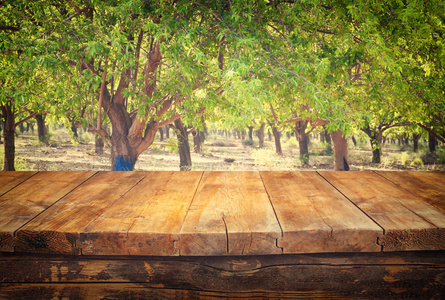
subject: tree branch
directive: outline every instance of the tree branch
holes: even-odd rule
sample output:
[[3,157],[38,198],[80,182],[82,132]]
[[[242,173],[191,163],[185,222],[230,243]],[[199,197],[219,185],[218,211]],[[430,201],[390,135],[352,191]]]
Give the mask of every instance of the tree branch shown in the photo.
[[37,115],[42,114],[46,114],[50,113],[47,111],[43,111],[45,112],[35,112],[31,114],[27,117],[23,119],[16,123],[15,122],[15,127],[16,127],[24,123],[30,119],[34,118]]

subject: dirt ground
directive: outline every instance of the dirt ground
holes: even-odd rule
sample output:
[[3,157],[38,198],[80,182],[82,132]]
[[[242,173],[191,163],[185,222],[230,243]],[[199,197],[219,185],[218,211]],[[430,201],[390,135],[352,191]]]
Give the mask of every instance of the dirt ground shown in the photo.
[[[258,142],[254,140],[254,145],[244,145],[242,140],[227,136],[209,135],[204,144],[202,153],[192,153],[193,170],[231,170],[235,171],[248,170],[333,170],[333,157],[328,146],[313,137],[310,144],[310,155],[309,166],[303,167],[298,159],[299,155],[298,145],[294,137],[282,139],[283,156],[276,155],[273,141],[266,139],[264,149],[257,149]],[[106,144],[103,154],[96,154],[94,150],[94,136],[88,133],[81,133],[78,143],[73,144],[72,139],[64,129],[58,129],[52,132],[48,145],[38,142],[37,135],[29,133],[21,134],[16,138],[16,169],[21,170],[51,171],[62,170],[110,170],[110,147]],[[382,164],[376,165],[370,164],[371,158],[371,147],[364,142],[356,147],[350,141],[349,154],[350,170],[394,169],[399,170],[445,170],[444,165],[433,162],[429,164],[421,164],[421,155],[395,145],[388,145],[383,148]],[[169,140],[160,141],[158,137],[153,145],[140,156],[134,169],[146,171],[179,170],[179,155],[174,152],[176,139],[171,132]]]

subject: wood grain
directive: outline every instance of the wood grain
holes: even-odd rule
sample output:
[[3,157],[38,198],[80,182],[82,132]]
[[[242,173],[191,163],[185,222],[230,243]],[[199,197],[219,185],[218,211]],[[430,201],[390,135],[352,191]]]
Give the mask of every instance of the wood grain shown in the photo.
[[161,257],[83,256],[79,257],[53,256],[16,256],[0,257],[0,299],[11,299],[31,298],[35,299],[59,297],[84,298],[111,298],[115,299],[154,298],[158,297],[196,299],[209,297],[252,298],[307,298],[311,297],[332,298],[386,298],[439,299],[443,298],[445,289],[445,256],[443,251],[425,252],[386,253],[332,253],[326,254],[199,257]]
[[325,178],[343,194],[363,211],[384,229],[384,235],[379,238],[379,242],[383,247],[383,251],[418,250],[441,250],[445,249],[445,216],[443,212],[437,208],[427,203],[418,197],[396,185],[390,181],[375,173],[370,171],[360,172],[339,172],[321,171],[320,174]]
[[36,172],[28,171],[0,171],[0,196],[7,192],[13,188],[26,180],[35,174],[36,174]]
[[381,247],[377,243],[377,238],[383,234],[383,230],[347,199],[336,190],[317,173],[310,172],[260,172],[283,231],[283,238],[278,240],[278,246],[283,248],[283,253],[347,252],[370,252],[381,251]]
[[105,211],[109,207],[137,183],[144,178],[146,173],[142,172],[99,172],[94,176],[39,215],[16,232],[17,241],[16,250],[24,252],[76,254],[79,250],[76,246],[80,232]]
[[105,212],[93,221],[80,235],[80,245],[83,254],[130,255],[178,255],[177,251],[174,247],[174,241],[178,239],[178,234],[203,172],[149,172],[143,180],[139,182],[136,186],[117,201]]
[[205,172],[181,229],[179,240],[176,244],[181,255],[214,255],[273,254],[281,253],[281,249],[276,246],[276,240],[281,237],[281,230],[269,200],[258,172]]
[[441,172],[421,171],[417,172],[409,171],[377,171],[376,173],[391,181],[397,185],[407,190],[432,205],[439,208],[445,213],[445,172]]
[[[24,225],[75,188],[90,177],[96,172],[40,172],[25,181],[19,180],[22,183],[0,197],[0,251],[13,251],[15,244],[14,233]],[[29,177],[35,173],[30,172],[16,177],[21,179]]]

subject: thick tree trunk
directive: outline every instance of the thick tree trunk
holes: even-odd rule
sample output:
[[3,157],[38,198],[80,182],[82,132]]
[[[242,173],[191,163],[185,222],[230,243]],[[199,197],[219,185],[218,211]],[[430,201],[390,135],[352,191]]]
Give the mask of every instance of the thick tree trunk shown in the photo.
[[272,126],[272,132],[274,137],[276,152],[276,154],[281,156],[283,153],[282,154],[281,139],[281,134],[275,126]]
[[117,171],[132,171],[136,162],[138,156],[134,147],[130,143],[128,134],[132,123],[124,105],[119,103],[110,103],[108,110],[108,115],[112,125],[112,129],[111,142],[112,146],[111,150],[112,170]]
[[45,123],[45,116],[42,114],[38,114],[35,118],[37,123],[38,131],[38,138],[40,142],[48,143],[47,136],[48,132],[47,127]]
[[190,171],[192,166],[190,149],[188,141],[188,135],[187,130],[183,125],[182,121],[179,119],[174,122],[174,123],[177,130],[178,146],[178,150],[180,157],[180,170],[183,171]]
[[430,132],[428,136],[428,141],[429,151],[432,153],[436,151],[437,140],[436,139]]
[[265,127],[265,123],[263,122],[260,126],[259,130],[258,131],[259,147],[260,148],[264,148],[264,140],[265,136],[264,131]]
[[337,130],[338,131],[332,131],[330,134],[331,139],[334,147],[334,170],[337,171],[349,171],[348,156],[348,148],[347,141],[344,136],[343,136],[341,131]]
[[307,127],[308,121],[298,121],[300,122],[296,122],[296,126],[295,131],[297,138],[298,136],[299,148],[300,156],[300,160],[303,166],[307,166],[309,163],[308,139],[308,136],[305,131]]
[[4,148],[4,158],[3,171],[15,171],[14,160],[15,162],[15,120],[14,109],[11,104],[7,104],[1,106],[3,117],[3,126]]
[[420,140],[421,136],[421,134],[414,134],[413,132],[413,151],[416,152],[417,152],[418,148],[418,141]]

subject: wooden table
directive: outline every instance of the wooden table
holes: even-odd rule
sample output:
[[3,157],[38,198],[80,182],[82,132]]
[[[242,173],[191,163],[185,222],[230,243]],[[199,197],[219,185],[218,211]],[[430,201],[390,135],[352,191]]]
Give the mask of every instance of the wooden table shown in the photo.
[[103,297],[112,294],[119,298],[136,297],[164,298],[229,297],[298,297],[317,296],[328,297],[391,296],[440,298],[445,295],[445,172],[332,172],[328,171],[312,172],[194,172],[0,172],[0,298],[23,298],[48,295],[72,295],[87,298]]

